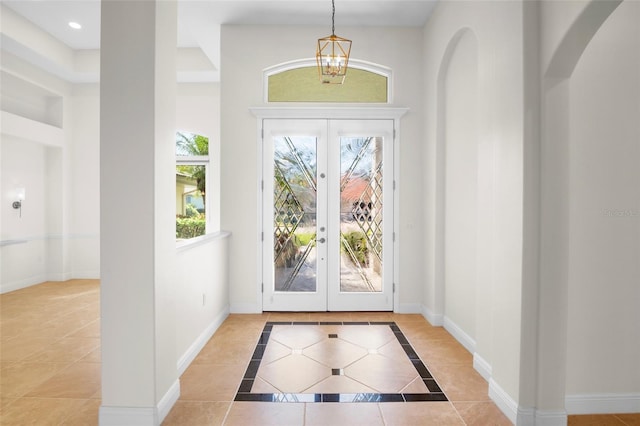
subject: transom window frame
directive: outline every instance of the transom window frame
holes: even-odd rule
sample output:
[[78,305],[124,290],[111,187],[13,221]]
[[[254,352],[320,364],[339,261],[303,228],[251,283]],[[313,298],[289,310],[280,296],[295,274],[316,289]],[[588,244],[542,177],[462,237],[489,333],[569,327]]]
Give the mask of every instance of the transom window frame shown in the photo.
[[[269,77],[283,72],[297,69],[317,66],[316,57],[295,60],[275,65],[264,69],[263,72],[263,102],[266,104],[273,104],[276,102],[269,102]],[[348,65],[351,68],[357,69],[374,73],[387,78],[387,102],[379,105],[393,104],[393,72],[391,68],[378,64],[357,59],[351,58]],[[347,77],[348,79],[348,70]]]

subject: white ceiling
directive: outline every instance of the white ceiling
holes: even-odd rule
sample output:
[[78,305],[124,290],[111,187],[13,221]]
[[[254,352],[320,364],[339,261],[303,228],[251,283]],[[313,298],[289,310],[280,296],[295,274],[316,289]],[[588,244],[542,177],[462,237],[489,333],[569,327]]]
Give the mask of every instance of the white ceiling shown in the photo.
[[[200,47],[215,67],[219,67],[219,33],[221,24],[284,25],[326,25],[328,33],[331,29],[331,0],[303,0],[275,1],[259,0],[255,1],[243,0],[220,1],[216,0],[178,0],[178,47]],[[100,0],[2,0],[2,3],[74,50],[98,49],[100,44]],[[338,34],[340,26],[421,26],[425,23],[437,0],[418,0],[414,1],[398,0],[375,1],[365,0],[336,0],[335,26]],[[84,26],[79,30],[74,30],[67,25],[72,20]]]

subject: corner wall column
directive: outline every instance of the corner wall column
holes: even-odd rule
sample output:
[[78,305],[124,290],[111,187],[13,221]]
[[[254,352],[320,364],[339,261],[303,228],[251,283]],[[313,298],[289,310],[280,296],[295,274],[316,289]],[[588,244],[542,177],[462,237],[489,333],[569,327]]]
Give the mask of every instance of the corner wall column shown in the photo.
[[177,2],[169,0],[125,1],[102,0],[101,9],[100,122],[101,324],[102,354],[102,401],[99,419],[101,425],[159,425],[179,396],[175,327],[175,304],[173,294],[175,267],[175,127]]

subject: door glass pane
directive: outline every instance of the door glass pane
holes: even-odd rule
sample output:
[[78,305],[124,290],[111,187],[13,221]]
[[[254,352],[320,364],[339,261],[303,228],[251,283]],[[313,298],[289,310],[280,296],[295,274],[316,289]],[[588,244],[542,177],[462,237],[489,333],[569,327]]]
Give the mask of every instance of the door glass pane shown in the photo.
[[316,292],[316,259],[317,255],[316,244],[316,213],[317,197],[316,158],[317,140],[311,137],[277,137],[274,141],[274,283],[276,291],[293,291]]
[[383,139],[379,137],[341,137],[340,220],[341,259],[340,264],[340,292],[382,292],[382,206],[383,196],[382,191]]

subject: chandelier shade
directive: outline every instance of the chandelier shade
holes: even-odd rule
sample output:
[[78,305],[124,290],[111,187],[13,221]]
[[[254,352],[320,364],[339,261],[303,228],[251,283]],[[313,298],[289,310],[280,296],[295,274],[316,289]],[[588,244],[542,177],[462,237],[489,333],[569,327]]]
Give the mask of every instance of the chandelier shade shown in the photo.
[[318,39],[316,51],[316,59],[320,81],[324,84],[343,84],[347,70],[352,41],[335,35],[335,7],[334,0],[332,0],[332,35]]

